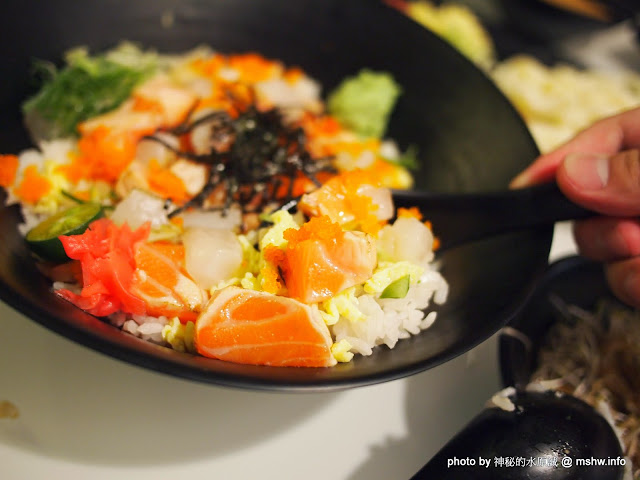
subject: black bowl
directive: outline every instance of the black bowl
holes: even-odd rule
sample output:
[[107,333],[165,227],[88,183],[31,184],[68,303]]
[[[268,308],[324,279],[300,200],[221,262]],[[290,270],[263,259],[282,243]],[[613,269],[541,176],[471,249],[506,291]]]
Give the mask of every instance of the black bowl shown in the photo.
[[[503,384],[524,390],[537,366],[537,355],[551,326],[557,321],[558,313],[552,299],[556,297],[568,305],[575,305],[588,311],[595,309],[598,302],[606,298],[613,301],[614,297],[607,284],[602,264],[577,256],[571,256],[552,263],[540,281],[533,294],[523,306],[521,310],[509,324],[510,329],[500,336],[499,345],[500,368]],[[523,342],[521,336],[512,334],[513,329],[528,339]]]
[[[127,39],[165,51],[183,51],[203,42],[223,52],[256,51],[304,68],[328,89],[363,67],[392,72],[404,91],[392,117],[388,134],[404,148],[412,144],[419,146],[421,163],[416,175],[416,188],[453,192],[500,190],[539,153],[522,119],[487,77],[446,43],[395,10],[373,0],[234,0],[173,2],[168,0],[77,2],[69,0],[42,3],[30,0],[4,3],[0,6],[0,56],[3,61],[3,87],[0,91],[0,151],[16,152],[29,144],[21,123],[19,105],[29,91],[27,80],[31,58],[58,59],[64,50],[83,43],[95,51]],[[502,236],[441,253],[442,273],[450,283],[451,295],[434,326],[424,333],[399,343],[395,349],[379,348],[373,355],[328,369],[275,368],[237,365],[183,354],[139,340],[80,311],[51,294],[48,282],[39,274],[15,228],[20,216],[13,208],[0,209],[0,297],[21,312],[50,329],[98,351],[147,368],[193,380],[238,387],[298,391],[338,389],[392,380],[430,368],[461,354],[489,337],[505,324],[532,289],[534,279],[545,269],[553,230],[549,228]],[[162,18],[174,19],[169,27],[163,26]]]

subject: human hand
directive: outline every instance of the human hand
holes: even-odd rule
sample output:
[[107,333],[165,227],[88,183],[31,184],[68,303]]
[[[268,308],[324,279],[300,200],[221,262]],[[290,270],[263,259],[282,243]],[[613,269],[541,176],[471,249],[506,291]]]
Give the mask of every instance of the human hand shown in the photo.
[[511,186],[516,188],[555,180],[563,193],[574,202],[602,215],[574,223],[574,235],[580,254],[588,258],[604,263],[608,283],[616,296],[630,305],[640,308],[640,107],[597,122],[557,149],[536,159],[530,166],[512,181]]

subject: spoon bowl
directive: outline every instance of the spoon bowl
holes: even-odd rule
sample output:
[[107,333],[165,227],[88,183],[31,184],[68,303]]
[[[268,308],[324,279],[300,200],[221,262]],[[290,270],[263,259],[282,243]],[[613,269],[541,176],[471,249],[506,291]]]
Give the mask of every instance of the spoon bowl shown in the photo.
[[[412,480],[433,479],[505,480],[528,479],[561,480],[621,480],[624,473],[624,459],[619,441],[608,422],[589,405],[570,395],[560,395],[553,392],[540,392],[515,391],[508,398],[514,409],[510,410],[494,407],[485,409],[448,443],[414,476]],[[593,460],[603,460],[607,465],[593,465]],[[583,459],[589,460],[589,465],[582,464]]]

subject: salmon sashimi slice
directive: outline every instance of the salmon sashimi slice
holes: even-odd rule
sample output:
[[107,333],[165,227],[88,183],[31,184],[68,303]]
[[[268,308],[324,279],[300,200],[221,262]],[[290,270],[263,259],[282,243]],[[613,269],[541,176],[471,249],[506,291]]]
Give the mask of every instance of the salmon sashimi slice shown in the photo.
[[[308,304],[323,301],[348,288],[359,284],[370,278],[377,264],[377,252],[374,238],[370,235],[360,232],[345,232],[336,224],[328,223],[327,217],[316,217],[298,230],[287,230],[285,236],[289,242],[286,249],[286,266],[283,270],[284,278],[289,296]],[[304,232],[308,225],[312,233]]]
[[205,301],[205,294],[187,274],[184,268],[185,249],[183,245],[166,242],[157,242],[153,243],[139,243],[135,249],[134,258],[136,267],[130,291],[145,302],[147,315],[173,317],[177,316],[182,322],[195,321]]
[[291,298],[230,286],[216,292],[196,321],[195,342],[197,350],[201,355],[235,363],[274,366],[317,367],[327,367],[335,365],[336,361],[331,352],[332,339],[327,327],[316,310]]

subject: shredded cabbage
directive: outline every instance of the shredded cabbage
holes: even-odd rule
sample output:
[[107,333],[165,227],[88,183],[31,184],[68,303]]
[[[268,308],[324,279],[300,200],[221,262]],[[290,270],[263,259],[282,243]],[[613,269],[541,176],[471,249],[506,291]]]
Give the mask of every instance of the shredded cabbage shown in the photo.
[[174,316],[162,330],[162,338],[170,344],[173,349],[182,352],[196,353],[197,351],[195,345],[195,326],[194,322],[187,322],[186,324],[182,324],[178,318]]
[[264,250],[269,244],[277,247],[283,247],[287,243],[283,236],[284,231],[290,228],[296,229],[300,227],[292,215],[285,210],[278,210],[270,215],[269,220],[274,224],[266,232],[259,242],[260,246],[260,250]]
[[246,275],[246,273],[258,272],[260,264],[261,257],[260,252],[258,252],[245,235],[238,235],[238,240],[241,246],[243,254],[243,271]]
[[380,294],[388,285],[397,280],[408,275],[410,276],[410,284],[412,285],[417,283],[424,272],[424,268],[406,261],[398,262],[379,262],[379,263],[371,278],[365,282],[364,287],[365,292],[373,295]]
[[320,314],[327,325],[333,325],[339,321],[341,316],[352,322],[357,322],[365,320],[366,316],[359,310],[358,306],[359,302],[355,294],[355,287],[351,287],[343,291],[331,298],[322,302],[320,308]]
[[331,348],[331,352],[334,357],[338,362],[345,363],[351,361],[354,355],[351,351],[352,345],[345,339],[343,339],[338,342],[334,343]]

